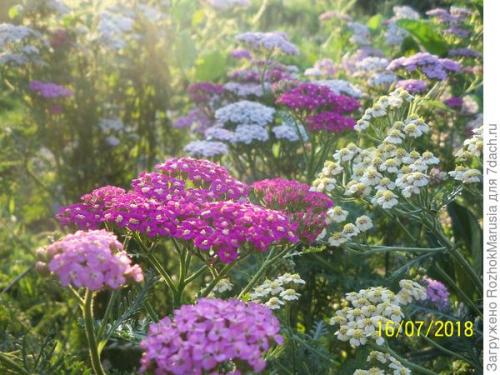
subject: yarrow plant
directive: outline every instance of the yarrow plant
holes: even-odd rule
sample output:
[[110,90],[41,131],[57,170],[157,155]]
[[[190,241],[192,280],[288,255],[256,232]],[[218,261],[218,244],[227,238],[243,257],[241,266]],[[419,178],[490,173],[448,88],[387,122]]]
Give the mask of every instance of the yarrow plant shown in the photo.
[[416,282],[409,280],[402,280],[398,283],[401,289],[396,294],[389,289],[381,287],[373,287],[355,292],[347,293],[345,297],[351,306],[345,307],[341,310],[337,310],[335,316],[330,320],[330,324],[340,326],[335,336],[342,341],[347,341],[354,347],[365,345],[369,342],[379,345],[384,345],[384,337],[378,334],[379,324],[383,325],[388,321],[393,322],[397,324],[401,322],[405,316],[402,307],[406,306],[414,301],[424,301],[427,297],[425,288]]
[[[128,281],[142,282],[144,277],[140,265],[131,265],[131,260],[114,234],[104,230],[95,230],[91,231],[78,231],[73,234],[69,234],[37,252],[41,260],[37,264],[37,269],[43,272],[47,270],[58,276],[61,284],[66,287],[70,287],[79,300],[83,314],[91,361],[94,372],[98,375],[105,375],[100,359],[99,338],[95,331],[94,325],[93,308],[94,292],[107,288],[112,289],[118,289],[124,286]],[[71,288],[86,288],[84,300],[77,291]],[[105,339],[102,344],[106,343]]]
[[297,181],[280,178],[257,181],[252,186],[253,191],[263,206],[286,213],[290,221],[298,225],[296,232],[299,238],[306,243],[313,243],[327,224],[326,219],[328,209],[332,207],[333,203],[331,199],[323,193],[311,192],[309,185]]
[[263,303],[271,309],[274,310],[278,310],[288,303],[299,300],[300,295],[297,291],[297,289],[305,284],[305,281],[301,278],[299,274],[295,274],[285,273],[271,280],[267,279],[251,291],[249,295],[250,300],[257,303]]
[[166,317],[149,327],[148,334],[141,344],[144,350],[141,371],[151,370],[156,374],[202,374],[207,372],[221,374],[242,374],[250,370],[257,373],[262,372],[266,365],[264,355],[275,343],[279,344],[283,343],[283,338],[279,334],[280,326],[279,322],[272,314],[270,309],[263,305],[254,303],[247,303],[237,300],[201,299],[194,305],[185,305],[175,311],[172,318]]
[[117,289],[125,285],[128,281],[141,282],[143,278],[142,269],[137,265],[131,265],[131,260],[114,234],[103,230],[94,230],[90,231],[78,231],[65,237],[38,251],[38,255],[48,263],[40,261],[37,265],[39,269],[45,267],[52,273],[57,275],[62,286],[78,288],[84,287],[92,291],[97,291],[106,288]]
[[83,227],[92,228],[108,223],[147,235],[152,238],[159,236],[191,242],[200,250],[216,255],[222,262],[229,263],[236,259],[240,250],[247,244],[259,251],[266,251],[271,244],[277,244],[283,241],[296,242],[295,228],[282,213],[264,208],[245,201],[248,191],[248,187],[230,176],[225,169],[211,162],[187,158],[178,158],[159,164],[154,172],[145,172],[132,182],[132,189],[129,193],[118,188],[108,187],[96,190],[88,195],[82,197],[82,203],[78,203],[62,209],[58,215],[63,224],[73,224]]
[[462,66],[456,61],[446,58],[440,58],[434,55],[427,53],[418,53],[409,57],[401,57],[393,60],[387,67],[390,70],[411,74],[414,72],[419,72],[425,77],[431,80],[443,80],[447,79],[449,74],[458,73],[462,71]]

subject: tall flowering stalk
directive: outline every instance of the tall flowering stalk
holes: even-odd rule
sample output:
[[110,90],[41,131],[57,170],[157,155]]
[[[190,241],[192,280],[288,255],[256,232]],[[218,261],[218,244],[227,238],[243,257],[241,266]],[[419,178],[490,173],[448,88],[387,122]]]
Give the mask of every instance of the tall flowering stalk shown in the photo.
[[[429,133],[431,129],[418,114],[419,105],[424,102],[425,98],[416,99],[403,90],[399,89],[385,97],[380,98],[373,107],[368,109],[356,125],[356,130],[373,145],[361,147],[353,144],[334,153],[334,161],[328,163],[313,184],[316,190],[329,192],[336,196],[344,198],[351,197],[366,208],[378,207],[391,216],[405,216],[423,223],[427,231],[433,235],[441,247],[427,251],[447,251],[457,262],[468,275],[479,291],[483,288],[481,278],[451,240],[444,233],[436,214],[469,185],[480,182],[480,172],[462,167],[457,167],[458,171],[448,173],[463,184],[450,184],[446,183],[447,175],[439,170],[439,159],[428,150],[418,150],[415,141]],[[470,302],[471,308],[477,309],[474,304]],[[356,246],[356,250],[360,250],[364,247]],[[471,149],[474,143],[470,141]],[[470,157],[475,155],[467,153]]]
[[[100,351],[105,346],[100,343],[95,331],[93,309],[94,293],[106,289],[118,289],[125,285],[128,281],[139,282],[143,280],[142,269],[137,265],[131,265],[131,261],[114,234],[103,230],[94,230],[89,232],[81,231],[66,236],[43,249],[39,250],[38,254],[41,259],[37,264],[39,270],[45,270],[58,277],[62,286],[70,288],[78,299],[83,315],[90,356],[93,370],[98,375],[105,375],[100,359]],[[85,295],[83,300],[78,292],[80,288],[85,288]]]

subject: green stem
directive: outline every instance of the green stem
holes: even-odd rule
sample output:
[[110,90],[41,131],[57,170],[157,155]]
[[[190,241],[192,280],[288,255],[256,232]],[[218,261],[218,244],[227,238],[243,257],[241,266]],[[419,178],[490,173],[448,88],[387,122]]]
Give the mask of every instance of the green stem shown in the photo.
[[105,375],[106,373],[103,368],[100,359],[100,355],[94,329],[93,306],[93,292],[87,289],[85,295],[83,311],[85,326],[86,334],[89,346],[89,350],[91,361],[92,367],[96,375]]
[[102,333],[103,334],[106,327],[107,322],[109,319],[114,304],[118,298],[119,292],[118,290],[112,290],[111,295],[106,307],[106,309],[104,313],[103,318],[97,334],[98,337],[102,337]]
[[273,257],[274,252],[274,248],[273,248],[269,251],[268,255],[265,260],[262,264],[261,267],[255,274],[250,281],[245,287],[239,294],[237,298],[241,299],[244,295],[250,291],[250,290],[264,273],[267,270],[268,266],[272,264],[284,254],[284,252],[282,252]]
[[438,223],[435,220],[431,228],[437,236],[439,240],[442,244],[448,248],[450,254],[462,267],[469,275],[476,286],[479,290],[483,291],[483,283],[480,277],[472,267],[468,261],[461,253],[449,240],[444,234],[439,227]]
[[200,275],[206,270],[207,270],[208,266],[207,265],[203,265],[196,271],[188,277],[185,280],[184,284],[187,285],[197,278]]
[[6,369],[11,369],[9,370],[15,371],[16,374],[30,375],[30,372],[29,372],[22,367],[20,366],[11,359],[5,354],[1,352],[0,353],[0,362],[3,366],[2,367]]
[[438,375],[438,374],[432,371],[414,363],[402,357],[394,351],[387,345],[386,344],[385,349],[388,353],[399,361],[404,365],[412,370],[414,370],[420,373],[430,375]]
[[463,292],[461,288],[457,286],[450,276],[437,264],[434,266],[442,278],[446,281],[446,283],[452,287],[455,291],[462,299],[465,303],[469,305],[481,318],[483,318],[483,314],[482,313],[473,301]]
[[203,291],[201,294],[201,297],[206,297],[213,289],[221,279],[225,277],[228,273],[234,266],[237,262],[236,260],[235,262],[225,265],[221,271]]
[[133,235],[143,252],[144,257],[148,260],[153,267],[160,275],[168,285],[172,293],[174,294],[176,290],[175,284],[171,277],[155,256],[152,254],[142,241],[140,237],[136,232]]
[[441,351],[451,356],[455,357],[464,361],[475,367],[476,367],[473,362],[468,359],[460,354],[446,348],[442,346],[430,338],[423,334],[422,338],[430,344]]
[[[443,247],[429,248],[409,247],[387,246],[367,246],[368,251],[362,253],[364,254],[379,253],[396,251],[407,252],[441,252],[447,248]],[[358,250],[363,250],[363,246],[356,246],[356,244],[348,246]]]

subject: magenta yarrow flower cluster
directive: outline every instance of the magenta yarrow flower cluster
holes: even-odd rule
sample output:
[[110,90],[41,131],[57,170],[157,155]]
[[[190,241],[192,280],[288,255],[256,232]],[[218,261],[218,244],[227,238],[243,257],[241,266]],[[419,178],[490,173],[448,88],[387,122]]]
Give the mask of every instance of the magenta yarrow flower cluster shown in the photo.
[[298,226],[296,232],[301,241],[308,243],[313,243],[327,224],[327,210],[333,206],[333,202],[327,195],[317,192],[311,192],[309,185],[293,180],[289,180],[282,178],[275,178],[255,182],[252,186],[254,193],[259,200],[266,207],[286,213],[290,221]]
[[201,299],[194,305],[184,305],[174,312],[173,318],[166,317],[149,327],[149,332],[141,344],[144,351],[141,361],[141,372],[151,371],[157,375],[214,374],[231,374],[235,375],[245,373],[249,370],[260,374],[267,364],[262,356],[275,344],[283,344],[283,338],[279,335],[280,325],[278,319],[274,317],[270,309],[262,304],[246,303],[236,299],[230,300],[210,299]]
[[446,58],[440,58],[426,52],[421,52],[408,57],[402,57],[395,59],[388,65],[387,69],[394,71],[402,70],[411,73],[417,71],[421,72],[426,78],[433,80],[444,80],[448,78],[448,74],[462,72],[462,66],[456,61]]
[[65,97],[73,96],[73,91],[66,87],[50,82],[44,82],[36,80],[32,80],[29,84],[30,90],[45,98],[50,99]]
[[[73,234],[69,234],[43,249],[39,250],[38,254],[47,262],[49,271],[57,276],[63,286],[83,287],[95,291],[107,288],[118,289],[130,281],[139,282],[143,281],[143,274],[141,268],[137,265],[132,265],[131,260],[114,234],[104,230],[93,230],[91,231],[78,231]],[[39,269],[42,262],[38,262]]]
[[230,176],[226,169],[209,161],[189,158],[174,158],[156,166],[154,172],[144,172],[136,179],[132,180],[132,189],[126,193],[123,189],[109,186],[95,190],[91,193],[83,196],[81,202],[61,209],[57,216],[62,225],[75,225],[81,228],[100,228],[106,223],[130,230],[139,232],[151,237],[163,236],[191,242],[201,250],[214,253],[222,262],[229,263],[235,260],[243,249],[264,252],[273,244],[298,242],[295,233],[296,226],[283,214],[248,202],[248,186]]
[[437,280],[432,279],[428,277],[424,277],[423,282],[426,287],[427,300],[431,302],[437,306],[441,309],[443,309],[447,307],[449,303],[449,294],[448,290],[445,285],[441,282]]
[[317,131],[340,132],[354,127],[355,123],[354,119],[345,115],[354,111],[359,108],[359,102],[355,99],[348,96],[335,94],[330,88],[312,83],[302,83],[297,86],[284,93],[278,98],[277,103],[287,107],[299,115],[305,122],[310,131]]

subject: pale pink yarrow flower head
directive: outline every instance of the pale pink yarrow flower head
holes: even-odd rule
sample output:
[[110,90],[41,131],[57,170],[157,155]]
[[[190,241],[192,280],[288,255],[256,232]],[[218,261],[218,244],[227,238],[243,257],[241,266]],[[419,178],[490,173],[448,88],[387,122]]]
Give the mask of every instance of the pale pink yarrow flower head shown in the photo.
[[38,252],[47,263],[48,271],[57,276],[64,287],[71,286],[77,288],[83,287],[95,291],[101,290],[106,288],[117,289],[123,286],[130,281],[139,282],[143,281],[143,272],[139,265],[132,265],[131,260],[114,234],[104,230],[92,230],[90,231],[79,231],[68,235]]
[[200,300],[194,305],[185,305],[174,311],[173,318],[165,317],[157,323],[150,325],[147,337],[140,343],[144,351],[141,361],[141,373],[149,371],[157,375],[167,375],[238,374],[246,373],[250,369],[255,373],[261,373],[266,365],[264,354],[275,344],[283,344],[283,338],[279,335],[280,325],[278,320],[267,306],[255,303],[247,303],[234,299],[226,300],[206,298]]

